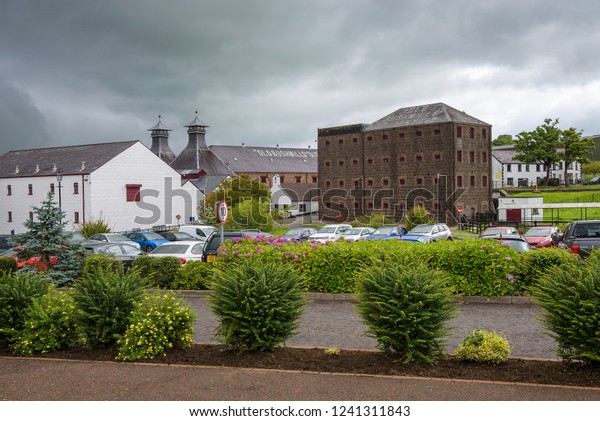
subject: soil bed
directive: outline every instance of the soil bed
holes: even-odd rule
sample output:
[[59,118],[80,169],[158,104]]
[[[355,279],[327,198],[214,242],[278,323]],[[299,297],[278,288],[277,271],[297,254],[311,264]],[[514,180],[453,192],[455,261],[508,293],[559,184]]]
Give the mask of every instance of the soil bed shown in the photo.
[[[435,365],[405,365],[391,357],[378,352],[341,350],[339,355],[327,355],[324,349],[283,347],[274,352],[238,354],[224,345],[194,344],[185,350],[173,350],[166,356],[148,362],[176,364],[274,369],[302,371],[408,376],[481,380],[594,387],[600,387],[600,369],[580,364],[555,361],[521,359],[511,359],[506,363],[497,366],[459,361],[451,357],[440,360]],[[43,354],[42,357],[49,358],[114,361],[117,354],[116,349],[89,350],[85,349],[76,349]],[[12,355],[8,350],[0,351],[0,355],[7,356]]]

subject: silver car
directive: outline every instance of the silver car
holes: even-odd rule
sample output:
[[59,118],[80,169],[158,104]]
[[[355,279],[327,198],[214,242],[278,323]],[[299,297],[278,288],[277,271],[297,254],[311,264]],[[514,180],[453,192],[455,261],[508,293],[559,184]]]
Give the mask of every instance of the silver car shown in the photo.
[[409,231],[407,235],[412,236],[425,236],[430,237],[433,242],[441,240],[452,240],[452,233],[449,228],[446,224],[421,224],[416,226],[411,230]]

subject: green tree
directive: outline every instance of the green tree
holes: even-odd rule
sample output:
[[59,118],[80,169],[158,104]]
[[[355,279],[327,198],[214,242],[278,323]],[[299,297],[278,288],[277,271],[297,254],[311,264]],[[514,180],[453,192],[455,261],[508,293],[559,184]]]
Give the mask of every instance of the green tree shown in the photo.
[[596,161],[592,161],[584,162],[582,167],[583,169],[583,173],[587,176],[595,176],[599,174],[600,174],[600,161],[598,160],[594,160]]
[[495,146],[508,145],[512,145],[514,142],[512,135],[508,134],[502,134],[492,141],[492,145]]
[[[39,263],[32,270],[47,272],[52,280],[58,285],[70,282],[79,272],[82,266],[83,250],[79,245],[69,245],[69,234],[65,233],[64,228],[67,222],[64,222],[65,214],[54,201],[54,194],[50,191],[40,207],[33,207],[33,212],[35,216],[32,220],[26,220],[24,226],[28,229],[24,233],[16,235],[12,238],[12,243],[18,246],[16,257],[23,260],[27,260],[33,257],[39,258]],[[53,262],[60,262],[54,267]]]
[[550,172],[553,165],[561,161],[562,157],[558,149],[562,147],[561,141],[562,131],[557,127],[559,119],[552,120],[548,118],[544,120],[544,124],[529,132],[524,131],[518,134],[514,143],[518,152],[513,159],[527,163],[539,163],[544,164],[546,169],[545,184],[547,184],[550,177]]
[[[216,204],[225,198],[230,210],[230,215],[226,224],[227,228],[256,228],[268,230],[272,227],[277,212],[271,210],[271,198],[269,186],[247,176],[238,177],[225,179],[218,188],[206,197],[206,205],[207,209],[215,209]],[[208,222],[217,223],[216,217],[211,214],[207,213],[206,218]]]
[[564,163],[564,178],[566,186],[569,182],[568,175],[568,166],[575,162],[589,163],[589,159],[585,156],[592,153],[595,148],[595,144],[592,138],[582,138],[582,131],[571,127],[571,128],[561,131],[560,142],[563,150],[560,154]]

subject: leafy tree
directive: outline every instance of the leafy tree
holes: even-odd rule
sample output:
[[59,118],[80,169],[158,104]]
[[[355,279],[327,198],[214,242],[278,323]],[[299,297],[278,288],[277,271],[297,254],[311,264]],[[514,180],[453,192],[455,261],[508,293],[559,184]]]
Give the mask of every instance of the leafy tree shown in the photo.
[[492,145],[495,146],[508,145],[512,145],[514,142],[512,135],[508,134],[502,134],[492,141]]
[[595,144],[592,138],[583,138],[581,130],[577,130],[574,128],[570,128],[561,132],[560,142],[563,150],[560,154],[564,163],[564,176],[565,184],[568,184],[568,166],[574,162],[588,163],[589,159],[585,156],[592,153],[595,148]]
[[586,176],[588,175],[595,176],[599,174],[600,174],[600,161],[596,160],[597,161],[592,161],[584,162],[583,165],[583,171]]
[[[34,257],[39,259],[39,263],[33,268],[29,268],[37,271],[48,272],[50,278],[58,285],[67,283],[77,276],[82,264],[83,250],[79,245],[69,245],[69,234],[65,233],[64,228],[67,222],[63,222],[65,214],[56,204],[53,193],[49,192],[46,199],[42,203],[40,207],[33,207],[34,219],[25,221],[24,225],[28,230],[24,233],[16,235],[11,240],[18,248],[16,255],[17,259],[26,260]],[[54,268],[52,262],[61,262]]]
[[562,131],[557,127],[559,119],[552,120],[548,118],[544,120],[544,124],[529,132],[524,131],[518,134],[514,144],[518,151],[513,159],[527,163],[539,163],[544,164],[546,169],[545,184],[547,184],[550,177],[550,172],[553,165],[559,162],[562,158],[559,150],[562,146],[561,141]]
[[[226,224],[227,228],[258,228],[267,230],[271,228],[273,223],[273,219],[278,213],[271,211],[271,198],[269,186],[247,176],[238,177],[225,179],[218,188],[206,197],[206,207],[209,209],[215,209],[216,204],[225,198],[230,210],[230,215]],[[207,213],[205,216],[208,222],[217,223],[216,216]]]

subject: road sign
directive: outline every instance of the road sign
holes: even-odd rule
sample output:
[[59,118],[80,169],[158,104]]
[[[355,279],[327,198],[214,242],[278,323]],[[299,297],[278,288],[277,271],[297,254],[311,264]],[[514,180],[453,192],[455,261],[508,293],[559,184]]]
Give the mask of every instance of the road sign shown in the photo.
[[461,207],[457,207],[457,210],[459,214],[462,214],[463,212],[463,208]]
[[228,208],[227,204],[225,200],[223,200],[218,204],[217,215],[218,219],[221,224],[225,224],[227,220],[228,214]]

